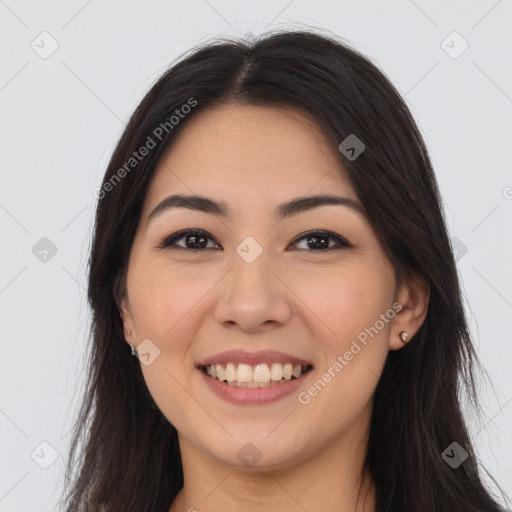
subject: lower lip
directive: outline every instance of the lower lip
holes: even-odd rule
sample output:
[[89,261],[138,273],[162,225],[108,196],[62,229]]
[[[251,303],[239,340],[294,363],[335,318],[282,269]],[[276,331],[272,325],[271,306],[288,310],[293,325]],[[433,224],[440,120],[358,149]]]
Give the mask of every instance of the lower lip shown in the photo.
[[263,388],[253,388],[232,386],[209,376],[200,369],[197,370],[201,373],[207,384],[218,396],[229,402],[237,404],[265,404],[274,402],[297,391],[305,379],[310,375],[311,369],[297,378],[286,382]]

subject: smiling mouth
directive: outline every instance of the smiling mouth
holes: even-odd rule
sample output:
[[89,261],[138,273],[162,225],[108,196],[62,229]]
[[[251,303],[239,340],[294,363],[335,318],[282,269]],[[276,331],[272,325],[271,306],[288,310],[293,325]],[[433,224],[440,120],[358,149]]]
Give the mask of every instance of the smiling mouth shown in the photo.
[[248,364],[227,362],[222,364],[202,365],[197,368],[202,371],[211,378],[218,381],[234,387],[259,388],[269,387],[295,380],[308,373],[312,370],[312,365],[294,365],[290,363],[274,363],[270,364],[264,363],[253,365]]

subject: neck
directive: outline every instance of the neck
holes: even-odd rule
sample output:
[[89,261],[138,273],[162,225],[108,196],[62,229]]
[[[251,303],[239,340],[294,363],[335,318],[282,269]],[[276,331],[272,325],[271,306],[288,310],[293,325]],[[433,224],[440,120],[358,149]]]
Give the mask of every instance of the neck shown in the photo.
[[[316,512],[375,512],[375,491],[373,481],[369,475],[361,475],[366,452],[367,436],[361,436],[361,432],[368,432],[358,420],[341,439],[333,440],[325,444],[325,448],[296,464],[277,468],[243,468],[227,465],[194,446],[180,435],[180,444],[184,475],[184,486],[174,501],[169,512],[233,512],[242,509],[246,512],[266,511],[270,512],[286,510]],[[367,428],[368,422],[362,417],[361,421]]]

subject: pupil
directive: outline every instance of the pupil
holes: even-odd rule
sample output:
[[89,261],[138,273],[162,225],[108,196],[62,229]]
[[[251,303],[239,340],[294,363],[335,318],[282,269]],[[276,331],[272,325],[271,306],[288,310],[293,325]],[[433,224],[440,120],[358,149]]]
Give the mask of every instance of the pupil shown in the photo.
[[[308,243],[312,244],[313,248],[319,248],[323,249],[328,247],[328,242],[326,242],[326,241],[328,237],[324,236],[312,236],[308,238]],[[322,242],[312,242],[315,240],[322,240]]]
[[[194,246],[195,243],[200,241],[204,242],[207,238],[203,235],[188,235],[187,240],[187,247],[190,248],[198,248],[197,246]],[[205,247],[205,243],[201,243],[199,248],[203,248]],[[190,239],[191,241],[190,245],[189,243]]]

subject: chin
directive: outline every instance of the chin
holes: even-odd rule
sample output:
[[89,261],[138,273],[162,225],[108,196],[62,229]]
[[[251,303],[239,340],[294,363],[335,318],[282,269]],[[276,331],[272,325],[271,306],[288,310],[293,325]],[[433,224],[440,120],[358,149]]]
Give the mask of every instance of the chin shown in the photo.
[[216,459],[225,464],[241,468],[251,469],[255,471],[262,470],[273,470],[283,468],[291,464],[298,456],[298,450],[301,451],[300,447],[287,433],[281,434],[276,433],[268,435],[267,430],[256,433],[250,428],[246,434],[231,432],[234,437],[228,440],[224,439],[212,446],[212,439],[208,438],[207,443],[203,445],[203,449]]

